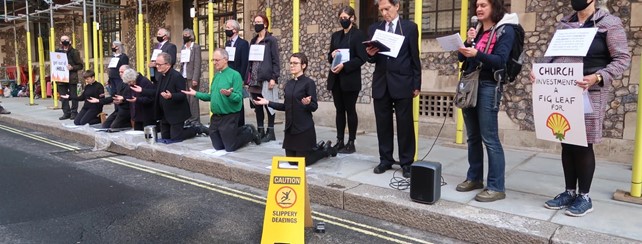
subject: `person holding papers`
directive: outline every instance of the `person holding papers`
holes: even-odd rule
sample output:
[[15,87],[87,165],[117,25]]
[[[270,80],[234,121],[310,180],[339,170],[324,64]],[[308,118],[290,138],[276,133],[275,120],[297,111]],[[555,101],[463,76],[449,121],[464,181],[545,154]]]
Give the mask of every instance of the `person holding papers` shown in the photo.
[[129,60],[128,56],[124,53],[124,49],[123,44],[117,40],[112,42],[112,48],[113,56],[110,61],[108,65],[108,82],[107,80],[108,89],[107,89],[111,97],[115,94],[116,90],[123,82],[121,78],[119,70],[120,70],[121,66],[125,65],[129,65]]
[[409,20],[401,19],[398,13],[400,6],[400,0],[375,0],[379,11],[384,20],[370,25],[368,32],[371,40],[375,36],[383,36],[378,32],[384,32],[395,41],[398,48],[396,53],[382,52],[375,46],[368,46],[366,50],[368,57],[368,62],[375,63],[372,85],[372,96],[374,100],[374,110],[376,119],[377,135],[379,147],[380,164],[373,169],[375,174],[380,174],[391,168],[395,161],[393,157],[394,144],[393,119],[393,110],[395,114],[397,125],[397,136],[399,152],[399,163],[402,168],[404,177],[410,177],[410,169],[413,162],[416,150],[415,143],[415,135],[413,123],[413,98],[419,95],[421,88],[421,66],[418,45],[418,26]]
[[468,155],[469,167],[465,181],[457,185],[456,191],[465,192],[483,188],[484,169],[484,144],[488,155],[487,187],[475,196],[475,200],[482,202],[490,202],[505,199],[505,156],[498,134],[498,118],[499,106],[503,91],[502,83],[494,79],[494,71],[501,69],[507,64],[509,56],[515,37],[515,32],[513,28],[502,28],[504,31],[496,32],[497,28],[506,23],[518,24],[518,18],[516,14],[506,14],[503,0],[476,0],[476,15],[480,23],[476,27],[471,27],[468,31],[464,47],[460,47],[458,57],[460,62],[464,62],[462,68],[464,73],[470,73],[481,67],[479,75],[479,83],[476,106],[472,108],[466,108],[462,110],[467,133]]
[[[623,74],[630,64],[631,58],[628,48],[626,33],[620,18],[609,14],[605,8],[596,8],[597,0],[570,0],[572,8],[576,11],[562,18],[558,24],[556,29],[598,28],[597,33],[593,38],[592,43],[585,56],[566,57],[560,56],[549,58],[544,62],[559,63],[584,63],[583,78],[576,85],[586,90],[590,101],[584,101],[590,103],[593,112],[584,114],[588,147],[562,143],[561,157],[565,181],[565,190],[553,199],[548,201],[543,205],[547,208],[556,210],[566,208],[565,214],[572,216],[583,216],[593,210],[592,201],[589,194],[595,168],[595,156],[593,148],[593,144],[601,142],[602,131],[606,110],[606,104],[609,100],[609,90],[612,81]],[[531,75],[531,79],[533,82],[535,76]]]
[[151,61],[147,64],[150,69],[151,75],[151,82],[157,82],[155,77],[158,72],[156,62],[156,57],[162,52],[168,53],[171,60],[168,60],[168,64],[173,68],[176,62],[176,57],[177,49],[175,45],[169,41],[170,37],[170,33],[167,29],[163,28],[159,28],[157,32],[156,38],[158,42],[152,51]]
[[[356,26],[356,18],[354,9],[349,6],[344,6],[339,11],[339,23],[341,24],[342,30],[333,33],[331,37],[330,46],[330,50],[328,54],[328,60],[331,66],[328,76],[327,85],[327,89],[332,92],[336,114],[337,141],[335,147],[339,153],[352,153],[356,151],[354,143],[358,124],[358,118],[356,110],[356,103],[362,87],[361,72],[361,66],[366,62],[367,54],[365,51],[365,47],[362,43],[366,37]],[[344,135],[346,124],[346,115],[348,124],[349,136],[347,144],[344,143]]]
[[[276,101],[278,97],[277,85],[280,74],[279,48],[277,39],[268,32],[269,22],[267,17],[261,14],[254,18],[254,29],[257,34],[250,42],[250,49],[249,58],[250,62],[248,78],[246,84],[253,100],[255,100],[259,97],[263,97],[270,101]],[[262,135],[262,142],[267,142],[276,140],[274,129],[275,115],[274,110],[266,106],[258,105],[253,105],[255,109],[258,130]],[[268,122],[268,127],[266,132],[264,128],[264,109],[267,110]]]
[[71,96],[68,94],[61,94],[60,97],[64,99],[68,99],[76,101],[85,101],[82,108],[78,114],[74,119],[74,125],[80,125],[91,124],[89,125],[97,124],[101,122],[98,116],[102,111],[103,105],[98,100],[104,97],[104,89],[103,85],[95,80],[95,75],[94,71],[90,70],[85,70],[84,75],[85,87],[82,93],[78,96]]
[[[61,48],[55,51],[58,52],[66,53],[68,63],[66,68],[69,72],[69,83],[57,82],[58,88],[58,92],[62,95],[69,95],[70,99],[61,97],[63,116],[59,118],[59,120],[74,119],[78,113],[78,101],[74,99],[77,95],[78,71],[83,70],[83,63],[77,50],[72,47],[69,36],[63,35],[60,40]],[[70,108],[69,100],[71,100],[71,106]]]
[[[228,40],[225,45],[225,49],[231,57],[228,63],[229,67],[239,72],[243,81],[247,80],[249,52],[250,47],[248,42],[239,36],[240,24],[235,20],[231,19],[226,21],[225,29],[225,33],[228,38]],[[244,106],[241,106],[240,116],[239,121],[239,126],[245,125],[245,117]]]
[[[186,81],[186,87],[199,90],[201,73],[201,46],[194,42],[195,38],[194,31],[188,28],[183,30],[183,36],[184,44],[181,53],[181,72]],[[200,122],[200,114],[199,101],[193,96],[188,95],[187,98],[190,108],[191,116],[185,123],[198,125]]]

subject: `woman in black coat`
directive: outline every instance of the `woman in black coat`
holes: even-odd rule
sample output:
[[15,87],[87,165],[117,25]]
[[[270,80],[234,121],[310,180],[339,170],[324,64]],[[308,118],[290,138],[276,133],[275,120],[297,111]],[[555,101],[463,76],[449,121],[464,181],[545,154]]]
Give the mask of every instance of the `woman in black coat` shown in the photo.
[[[332,34],[328,56],[328,60],[331,65],[328,77],[327,89],[332,91],[336,114],[337,142],[335,146],[339,153],[345,153],[349,154],[356,151],[354,144],[358,123],[358,118],[356,110],[356,103],[362,86],[361,79],[361,66],[366,62],[367,56],[364,45],[361,43],[366,40],[366,36],[356,28],[356,18],[354,9],[349,6],[343,6],[338,13],[339,21],[343,29]],[[348,124],[349,136],[347,144],[344,145],[344,133],[346,125],[346,115]]]
[[305,157],[306,161],[306,165],[311,165],[323,158],[330,156],[336,156],[336,151],[331,145],[331,141],[316,143],[316,135],[312,113],[318,109],[316,90],[316,85],[314,81],[308,77],[304,76],[304,72],[308,64],[308,58],[302,53],[294,53],[290,59],[290,70],[294,78],[290,80],[285,84],[284,93],[284,103],[273,102],[261,97],[256,98],[253,102],[257,105],[266,105],[276,110],[285,111],[285,129],[283,147],[288,157]]
[[85,101],[82,108],[78,114],[74,119],[74,125],[97,124],[101,122],[98,116],[102,111],[103,105],[98,102],[100,98],[104,97],[104,86],[100,83],[95,81],[95,75],[93,71],[89,70],[84,72],[84,79],[86,84],[82,94],[76,97],[70,97],[68,94],[64,95],[61,94],[60,97],[64,99],[69,99],[79,101]]

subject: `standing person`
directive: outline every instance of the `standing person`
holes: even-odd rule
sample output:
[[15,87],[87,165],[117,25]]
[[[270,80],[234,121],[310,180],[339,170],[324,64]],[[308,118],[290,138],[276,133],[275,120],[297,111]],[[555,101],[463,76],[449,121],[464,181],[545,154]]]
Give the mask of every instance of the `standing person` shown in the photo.
[[475,196],[475,200],[482,202],[491,202],[505,198],[505,157],[498,133],[498,115],[500,101],[502,97],[503,87],[501,81],[496,81],[494,77],[494,71],[502,69],[506,66],[516,34],[513,28],[502,28],[504,31],[494,32],[505,23],[518,24],[518,18],[516,14],[506,14],[502,0],[476,0],[476,15],[480,23],[479,28],[470,28],[463,48],[459,48],[459,61],[464,62],[464,72],[473,72],[481,65],[476,107],[463,109],[463,115],[467,133],[468,155],[469,167],[465,181],[457,185],[456,191],[465,192],[484,188],[483,181],[483,173],[484,155],[482,143],[486,148],[488,156],[488,171],[486,188]]
[[[168,54],[171,60],[166,60],[172,69],[176,62],[176,56],[177,50],[176,45],[169,41],[170,37],[170,33],[167,29],[163,28],[159,28],[157,32],[156,39],[158,42],[155,47],[152,53],[156,50],[160,50],[160,52],[164,52]],[[151,74],[151,82],[158,82],[155,78],[158,71],[157,68],[155,59],[152,59],[148,64]]]
[[120,75],[120,68],[124,65],[129,65],[129,60],[128,56],[124,52],[124,48],[121,42],[116,40],[112,42],[112,48],[113,56],[109,63],[108,72],[108,79],[107,83],[110,96],[114,95],[116,90],[123,82]]
[[[562,143],[561,157],[565,181],[565,191],[559,194],[553,199],[545,202],[545,207],[554,210],[566,208],[565,214],[578,217],[593,211],[593,206],[589,193],[595,169],[595,157],[593,145],[601,141],[603,124],[605,117],[610,88],[613,80],[621,76],[631,63],[631,56],[628,50],[628,44],[625,30],[620,19],[608,13],[606,8],[596,8],[596,4],[602,2],[597,0],[570,0],[574,12],[562,18],[558,24],[556,29],[599,28],[585,57],[555,57],[547,61],[555,63],[584,63],[583,79],[577,82],[578,87],[588,90],[588,94],[593,113],[585,113],[585,121],[588,147]],[[530,78],[534,81],[533,74]]]
[[[55,51],[58,52],[62,52],[66,53],[68,62],[67,68],[69,71],[69,82],[67,83],[58,82],[58,92],[60,93],[62,106],[63,116],[59,118],[61,120],[70,119],[74,120],[78,112],[78,101],[74,99],[77,95],[78,71],[83,69],[83,64],[78,51],[72,47],[69,36],[63,35],[60,40],[61,48]],[[69,95],[68,98],[62,98],[62,95]],[[71,106],[70,108],[69,100],[71,100]]]
[[[254,101],[259,97],[263,97],[270,101],[276,101],[278,97],[277,83],[280,75],[280,66],[278,40],[267,31],[269,24],[268,18],[264,15],[260,14],[254,18],[254,29],[257,34],[250,42],[251,46],[258,45],[265,49],[262,61],[251,61],[249,69],[248,89]],[[258,105],[253,105],[255,109],[258,129],[263,136],[262,142],[267,142],[275,140],[274,126],[275,116],[274,111],[266,106]],[[266,132],[264,128],[264,108],[267,112],[268,120],[268,127]]]
[[217,72],[213,79],[210,89],[210,93],[197,92],[191,88],[183,93],[193,96],[204,101],[210,101],[210,109],[212,113],[209,130],[209,134],[213,147],[217,150],[225,150],[229,152],[235,151],[253,140],[258,146],[261,142],[261,138],[256,128],[252,125],[239,126],[238,121],[241,109],[243,96],[242,94],[243,82],[239,73],[228,67],[228,61],[229,57],[225,49],[218,48],[214,51],[213,60]]
[[373,74],[372,93],[373,97],[379,148],[380,162],[373,170],[375,174],[380,174],[391,168],[395,161],[393,157],[393,140],[394,136],[393,127],[393,110],[395,114],[397,125],[397,136],[399,152],[399,163],[402,168],[404,177],[410,177],[410,167],[414,160],[415,150],[415,137],[413,121],[413,106],[412,101],[414,97],[418,96],[421,86],[421,68],[418,45],[418,28],[416,24],[408,20],[401,19],[398,13],[400,5],[400,0],[375,0],[384,21],[370,25],[368,32],[371,40],[376,30],[385,31],[404,36],[403,43],[396,58],[379,53],[379,49],[373,46],[366,47],[366,51],[369,57],[368,62],[375,63],[375,69]]
[[95,80],[95,73],[90,70],[86,70],[84,73],[85,88],[80,96],[73,96],[66,94],[61,94],[60,97],[66,99],[78,101],[85,101],[82,108],[74,120],[74,125],[96,124],[100,123],[100,118],[97,116],[102,112],[103,106],[99,101],[100,98],[104,97],[104,89],[103,85]]
[[[193,30],[188,28],[183,31],[183,39],[185,44],[183,45],[182,52],[189,52],[189,60],[181,60],[181,72],[186,81],[186,87],[198,90],[200,84],[201,70],[201,61],[202,61],[200,45],[194,42],[195,38]],[[188,95],[187,97],[190,109],[191,117],[185,122],[189,124],[195,123],[195,125],[200,124],[200,112],[199,101],[192,95]]]
[[[156,121],[154,117],[154,100],[153,96],[145,95],[141,94],[141,92],[136,92],[132,90],[131,93],[131,98],[126,99],[130,104],[130,116],[134,124],[134,130],[142,131],[146,125],[156,125]],[[130,68],[123,71],[122,78],[124,83],[129,86],[140,86],[142,89],[155,90],[155,86],[151,81],[141,74]]]
[[[228,40],[225,45],[226,49],[234,50],[234,54],[233,61],[228,62],[229,67],[240,73],[241,77],[244,82],[247,81],[248,66],[249,52],[249,43],[245,40],[239,36],[240,24],[235,20],[231,19],[226,21],[225,29],[225,33],[228,38]],[[241,108],[239,122],[239,126],[245,125],[245,116],[244,107],[242,104]],[[246,96],[246,92],[244,87],[243,95]]]
[[[335,147],[339,153],[344,153],[349,154],[357,151],[354,144],[358,123],[358,118],[356,110],[356,103],[362,86],[361,75],[361,66],[367,61],[367,55],[365,47],[362,43],[366,38],[364,34],[356,27],[356,18],[354,9],[349,6],[344,6],[339,11],[338,17],[342,30],[333,33],[331,37],[330,48],[328,55],[328,60],[330,64],[336,63],[335,58],[340,58],[345,61],[331,68],[328,76],[327,89],[332,91],[336,115],[337,140]],[[348,124],[349,136],[347,144],[344,143],[344,135],[346,124],[346,115]]]
[[160,126],[161,138],[167,140],[168,143],[177,142],[192,138],[197,134],[208,134],[207,128],[201,125],[184,128],[185,121],[190,117],[189,106],[186,95],[180,91],[185,90],[185,80],[179,72],[171,68],[169,60],[171,60],[170,54],[162,53],[158,55],[156,62],[158,73],[156,77],[156,89],[145,89],[137,85],[131,86],[132,91],[136,92],[140,92],[145,96],[150,96],[154,97],[154,104],[155,118],[160,119]]
[[285,130],[283,144],[287,157],[305,157],[306,166],[311,165],[323,158],[331,156],[336,156],[336,151],[332,146],[330,141],[316,143],[316,135],[312,113],[318,109],[316,90],[316,82],[303,74],[308,65],[308,58],[302,53],[294,53],[290,58],[290,71],[294,78],[287,82],[284,89],[284,103],[273,102],[261,97],[257,97],[254,101],[257,105],[266,105],[280,111],[285,111]]

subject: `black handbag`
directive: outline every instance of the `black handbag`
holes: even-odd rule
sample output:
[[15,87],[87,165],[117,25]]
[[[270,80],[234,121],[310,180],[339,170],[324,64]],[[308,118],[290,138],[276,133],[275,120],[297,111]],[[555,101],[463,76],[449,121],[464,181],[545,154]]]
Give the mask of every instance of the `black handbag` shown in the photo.
[[[479,76],[481,71],[482,63],[480,63],[475,69],[475,70],[466,74],[462,68],[459,82],[458,82],[454,99],[454,105],[461,109],[468,108],[472,108],[476,107],[478,90],[479,84]],[[490,35],[488,42],[483,52],[487,53],[491,42],[495,32],[495,29],[493,28]]]

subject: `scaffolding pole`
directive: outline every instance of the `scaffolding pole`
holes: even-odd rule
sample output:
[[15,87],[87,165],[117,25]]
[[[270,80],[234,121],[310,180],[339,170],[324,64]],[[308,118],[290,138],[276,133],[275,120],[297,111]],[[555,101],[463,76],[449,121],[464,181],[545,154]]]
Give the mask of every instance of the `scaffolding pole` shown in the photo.
[[41,91],[41,99],[46,99],[46,94],[47,88],[46,90],[45,72],[44,68],[45,64],[44,59],[44,54],[45,52],[43,43],[41,26],[42,25],[38,24],[38,34],[39,32],[38,41],[38,48],[39,72],[39,76]]
[[[29,105],[36,105],[34,102],[34,96],[33,92],[34,92],[33,69],[31,62],[32,62],[32,52],[31,43],[32,43],[30,30],[29,7],[29,3],[27,2],[25,3],[26,7],[26,11],[27,15],[26,20],[27,20],[26,24],[27,46],[27,60],[28,70],[29,92]],[[17,73],[19,77],[19,70],[17,66]]]
[[92,21],[92,37],[93,43],[92,47],[93,53],[93,69],[94,73],[98,78],[99,74],[99,67],[98,69],[99,64],[98,45],[98,30],[99,28],[97,20],[96,2],[94,1],[93,0],[92,3],[93,12],[92,13],[93,18]]
[[[468,23],[468,12],[469,0],[461,0],[460,27],[460,36],[465,38],[467,31],[468,25],[464,23]],[[455,143],[459,144],[463,144],[463,138],[464,122],[462,109],[456,108],[457,119],[456,122],[456,130]],[[459,69],[461,69],[463,63],[459,61]],[[461,72],[458,73],[461,75]]]
[[[55,38],[56,40],[55,33],[55,29],[53,17],[53,9],[54,11],[53,1],[51,1],[50,4],[50,53],[55,52],[55,42],[56,44]],[[51,81],[53,92],[52,96],[53,104],[53,108],[51,109],[58,109],[58,96],[57,83],[52,79],[50,79]],[[50,54],[50,58],[51,60],[51,56]]]

